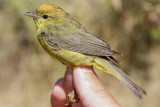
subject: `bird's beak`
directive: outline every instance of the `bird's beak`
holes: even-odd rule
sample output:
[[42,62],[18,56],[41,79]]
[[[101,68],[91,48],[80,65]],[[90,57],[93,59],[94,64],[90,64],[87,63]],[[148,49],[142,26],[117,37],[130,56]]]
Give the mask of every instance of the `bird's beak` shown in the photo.
[[38,16],[37,14],[36,16],[36,12],[27,12],[22,14],[30,17],[37,18]]

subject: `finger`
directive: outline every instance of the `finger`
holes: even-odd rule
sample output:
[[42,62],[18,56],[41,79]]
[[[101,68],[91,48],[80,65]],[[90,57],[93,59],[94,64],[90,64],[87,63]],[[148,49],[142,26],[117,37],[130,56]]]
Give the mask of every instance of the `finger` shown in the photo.
[[51,95],[51,103],[52,107],[66,107],[65,104],[67,103],[66,98],[67,100],[66,96],[63,85],[64,81],[65,80],[61,78],[61,79],[58,80],[55,85]]
[[70,69],[68,67],[65,73],[64,80],[64,85],[63,83],[66,94],[67,96],[71,91],[72,93],[73,87],[74,89],[73,80],[73,71]]
[[[67,69],[65,73],[64,80],[64,87],[66,94],[66,96],[73,91],[74,87],[73,80],[73,70],[72,70],[68,68]],[[81,102],[77,102],[79,103],[72,104],[72,107],[82,107]]]
[[89,107],[99,107],[108,106],[106,105],[110,106],[119,107],[119,105],[116,101],[110,94],[99,80],[95,74],[94,73],[92,69],[92,67],[75,67],[73,70],[73,78],[75,87],[81,101],[82,105]]

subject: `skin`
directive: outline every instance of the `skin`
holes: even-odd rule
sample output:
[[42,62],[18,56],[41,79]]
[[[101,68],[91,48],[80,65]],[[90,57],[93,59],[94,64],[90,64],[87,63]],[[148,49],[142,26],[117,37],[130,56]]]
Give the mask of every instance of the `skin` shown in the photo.
[[[52,107],[67,107],[65,106],[64,106],[67,102],[66,98],[68,94],[69,93],[73,90],[74,86],[77,91],[78,97],[79,95],[80,102],[76,104],[73,104],[72,107],[120,107],[120,106],[117,102],[111,95],[101,82],[99,80],[93,71],[91,67],[85,66],[77,66],[79,67],[75,67],[72,71],[71,69],[67,69],[65,74],[64,78],[59,79],[56,83],[51,96],[51,101]],[[85,85],[84,83],[85,81]]]

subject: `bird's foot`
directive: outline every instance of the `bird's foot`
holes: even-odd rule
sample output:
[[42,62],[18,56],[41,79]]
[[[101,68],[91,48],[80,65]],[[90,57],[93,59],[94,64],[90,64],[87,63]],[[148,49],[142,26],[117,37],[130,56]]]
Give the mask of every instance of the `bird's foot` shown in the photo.
[[79,102],[79,99],[77,94],[75,90],[74,88],[73,91],[68,94],[67,97],[67,102],[69,103],[65,104],[66,106],[74,104]]

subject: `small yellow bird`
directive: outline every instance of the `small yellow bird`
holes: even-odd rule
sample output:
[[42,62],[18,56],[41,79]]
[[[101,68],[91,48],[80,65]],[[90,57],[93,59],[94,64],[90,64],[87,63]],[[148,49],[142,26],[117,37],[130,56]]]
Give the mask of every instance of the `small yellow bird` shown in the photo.
[[121,54],[111,49],[111,48],[106,42],[87,32],[81,25],[81,24],[74,19],[67,13],[62,9],[58,7],[55,5],[42,5],[37,9],[33,12],[27,12],[23,14],[33,18],[35,22],[37,28],[38,36],[37,35],[40,44],[52,57],[57,59],[63,63],[68,67],[72,69],[76,66],[92,66],[98,70],[112,75],[119,80],[136,96],[141,99],[142,98],[142,94],[146,94],[146,92],[138,85],[132,80],[120,69],[113,63],[117,61],[112,57],[115,56],[120,56]]

